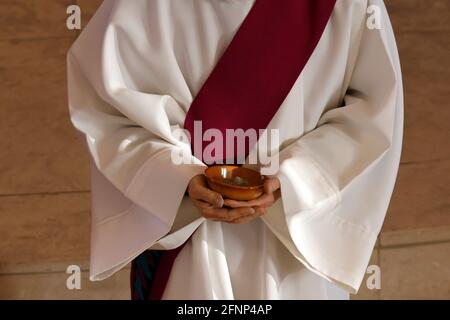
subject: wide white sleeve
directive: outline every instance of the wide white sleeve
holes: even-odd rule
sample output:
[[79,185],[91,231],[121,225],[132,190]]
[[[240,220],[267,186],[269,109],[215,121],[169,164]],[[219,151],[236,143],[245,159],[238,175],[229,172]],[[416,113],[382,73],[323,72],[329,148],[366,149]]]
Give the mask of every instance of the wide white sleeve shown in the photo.
[[[174,134],[175,130],[183,127],[185,116],[185,110],[175,98],[165,92],[167,88],[186,85],[169,78],[173,70],[164,70],[165,66],[159,62],[165,58],[158,55],[158,46],[162,46],[163,39],[156,39],[152,44],[145,40],[147,30],[139,29],[138,15],[130,14],[129,21],[124,21],[124,14],[115,17],[115,10],[138,10],[136,6],[124,6],[122,1],[122,8],[115,8],[116,1],[105,1],[93,19],[74,44],[67,56],[68,65],[69,103],[71,120],[76,129],[84,135],[92,160],[99,172],[136,206],[144,210],[142,223],[134,222],[140,230],[151,221],[155,221],[169,231],[175,219],[189,181],[194,175],[204,172],[205,165],[191,155],[189,143]],[[92,240],[103,242],[110,238],[115,241],[94,252],[94,261],[102,261],[99,273],[104,271],[125,259],[130,259],[138,253],[120,244],[143,236],[133,233],[131,229],[127,231],[123,228],[116,227],[108,234],[108,238]],[[177,164],[172,161],[172,151],[182,154],[182,150],[188,153],[191,164]],[[107,219],[115,219],[106,213],[105,217],[93,217],[93,228],[103,223],[102,230],[106,228]],[[162,234],[152,234],[152,229],[148,227],[145,242],[151,244],[160,238]],[[114,203],[115,199],[102,199]],[[114,253],[114,258],[108,257]]]
[[332,109],[323,114],[316,128],[279,152],[280,168],[278,175],[281,182],[282,203],[284,214],[282,218],[276,214],[269,214],[264,220],[296,257],[313,271],[353,293],[357,292],[364,276],[372,251],[386,214],[396,178],[401,153],[403,122],[403,100],[401,75],[398,55],[393,33],[383,1],[369,1],[369,5],[377,5],[381,10],[382,29],[368,29],[364,22],[359,51],[343,105]]

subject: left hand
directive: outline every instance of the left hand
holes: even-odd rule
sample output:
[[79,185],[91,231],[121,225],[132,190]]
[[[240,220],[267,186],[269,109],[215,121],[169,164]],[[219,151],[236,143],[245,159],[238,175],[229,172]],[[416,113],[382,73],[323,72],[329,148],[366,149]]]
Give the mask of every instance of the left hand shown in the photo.
[[[224,199],[224,205],[232,208],[249,207],[257,208],[265,213],[266,213],[266,209],[270,207],[281,197],[280,182],[278,178],[274,177],[275,178],[266,178],[264,181],[264,192],[261,196],[256,199],[248,201],[241,201],[229,199]],[[242,221],[243,223],[246,221]]]

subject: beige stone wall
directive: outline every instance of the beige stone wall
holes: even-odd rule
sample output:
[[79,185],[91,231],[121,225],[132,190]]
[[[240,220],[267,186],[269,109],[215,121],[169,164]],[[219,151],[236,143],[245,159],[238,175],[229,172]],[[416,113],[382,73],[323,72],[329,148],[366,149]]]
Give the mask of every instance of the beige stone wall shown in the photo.
[[[65,23],[67,5],[79,3],[83,12],[83,26],[87,22],[101,1],[97,0],[1,0],[0,6],[0,148],[0,298],[9,299],[29,298],[33,299],[128,298],[128,269],[124,270],[111,279],[101,283],[88,283],[87,277],[89,250],[89,171],[87,155],[79,142],[69,120],[66,98],[65,54],[78,32],[66,30]],[[356,298],[387,299],[433,298],[450,299],[450,46],[450,0],[386,0],[395,29],[403,69],[405,92],[405,133],[403,153],[398,181],[388,215],[371,263],[380,265],[382,274],[382,290],[363,290]],[[83,272],[82,291],[70,291],[65,288],[65,269],[70,264],[81,265]]]

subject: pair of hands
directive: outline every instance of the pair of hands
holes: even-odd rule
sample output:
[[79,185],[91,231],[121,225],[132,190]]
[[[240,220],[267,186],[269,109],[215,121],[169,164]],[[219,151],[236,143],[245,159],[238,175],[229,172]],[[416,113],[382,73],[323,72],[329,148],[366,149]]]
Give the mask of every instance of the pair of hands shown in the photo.
[[280,181],[276,178],[266,178],[264,181],[264,193],[257,199],[249,201],[238,201],[229,199],[225,199],[218,193],[208,188],[206,178],[202,173],[192,178],[187,189],[189,196],[204,218],[212,220],[236,224],[241,224],[249,222],[265,214],[267,209],[275,203],[281,196]]

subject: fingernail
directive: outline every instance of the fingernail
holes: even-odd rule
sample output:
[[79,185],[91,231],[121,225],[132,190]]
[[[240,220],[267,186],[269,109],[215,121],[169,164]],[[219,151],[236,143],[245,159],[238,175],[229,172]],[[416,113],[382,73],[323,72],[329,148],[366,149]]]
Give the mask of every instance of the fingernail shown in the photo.
[[257,211],[253,208],[250,208],[251,215],[252,214],[256,212]]

